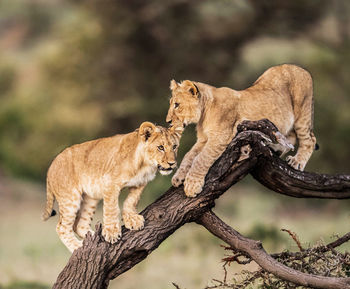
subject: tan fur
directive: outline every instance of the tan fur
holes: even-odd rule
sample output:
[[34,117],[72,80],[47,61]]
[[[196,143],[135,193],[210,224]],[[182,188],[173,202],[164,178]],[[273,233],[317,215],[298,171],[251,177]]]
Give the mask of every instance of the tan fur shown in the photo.
[[172,180],[173,186],[178,186],[184,182],[186,196],[194,196],[200,192],[204,183],[204,178],[209,168],[222,153],[236,133],[237,125],[244,120],[258,120],[266,118],[273,122],[282,134],[286,136],[294,144],[298,140],[298,150],[295,156],[290,156],[286,159],[290,165],[296,169],[303,170],[313,151],[316,143],[316,139],[313,133],[313,94],[312,79],[309,73],[298,66],[285,64],[273,67],[264,72],[252,86],[242,91],[237,91],[226,87],[218,88],[202,83],[186,80],[181,83],[177,83],[172,79],[170,86],[172,93],[167,119],[167,123],[176,118],[185,124],[197,123],[197,142],[185,156],[180,166]]
[[145,185],[154,178],[157,170],[164,175],[170,174],[176,166],[176,155],[180,137],[183,130],[182,124],[168,129],[153,124],[149,122],[143,122],[139,129],[131,133],[93,140],[67,148],[55,158],[48,171],[47,178],[47,204],[43,216],[43,220],[49,219],[55,198],[58,202],[60,215],[57,230],[59,237],[71,252],[81,246],[82,242],[75,237],[74,232],[83,239],[88,231],[92,232],[90,224],[98,202],[103,198],[103,236],[107,242],[115,243],[121,235],[120,215],[118,201],[119,194],[122,188],[129,187],[130,192],[124,203],[123,210],[123,219],[126,228],[134,230],[143,229],[144,221],[142,216],[137,214],[136,207]]

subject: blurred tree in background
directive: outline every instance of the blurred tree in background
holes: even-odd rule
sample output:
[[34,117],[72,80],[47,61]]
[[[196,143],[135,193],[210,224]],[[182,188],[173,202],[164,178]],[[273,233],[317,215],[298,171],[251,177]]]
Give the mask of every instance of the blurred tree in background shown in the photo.
[[[307,169],[322,172],[349,172],[350,145],[350,60],[349,21],[350,3],[345,0],[297,0],[293,1],[251,0],[190,1],[176,0],[129,1],[87,0],[73,1],[5,0],[0,2],[0,168],[9,174],[43,180],[50,161],[66,146],[90,139],[134,130],[142,121],[147,120],[164,125],[168,106],[169,82],[173,77],[177,80],[188,79],[204,82],[217,86],[227,86],[237,89],[248,87],[268,66],[284,63],[296,63],[310,71],[314,78],[315,98],[315,132],[322,149],[314,154]],[[186,133],[182,143],[181,154],[188,150],[195,136],[193,132]]]

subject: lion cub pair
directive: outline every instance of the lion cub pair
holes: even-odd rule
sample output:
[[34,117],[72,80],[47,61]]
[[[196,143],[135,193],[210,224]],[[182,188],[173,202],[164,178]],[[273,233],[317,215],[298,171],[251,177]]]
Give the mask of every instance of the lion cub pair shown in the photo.
[[88,142],[68,148],[54,160],[48,172],[47,183],[47,204],[43,219],[50,218],[55,197],[59,205],[60,215],[57,231],[64,244],[72,251],[80,246],[81,242],[74,237],[73,229],[82,239],[90,229],[91,218],[100,199],[104,199],[103,214],[103,234],[106,240],[113,243],[119,238],[121,230],[119,219],[118,196],[122,187],[130,187],[130,192],[123,206],[123,220],[127,229],[142,229],[144,221],[143,217],[136,212],[136,206],[144,187],[155,175],[157,169],[163,174],[169,174],[176,165],[175,159],[180,137],[185,126],[191,123],[197,124],[197,142],[185,156],[179,168],[171,180],[174,186],[184,185],[185,194],[190,197],[194,197],[201,192],[206,174],[213,163],[223,152],[236,133],[238,124],[245,120],[258,120],[266,118],[273,122],[284,136],[294,145],[298,142],[298,150],[295,156],[288,156],[287,161],[295,169],[303,170],[315,147],[316,139],[313,133],[313,96],[312,79],[309,73],[298,66],[288,64],[273,67],[264,72],[251,87],[241,91],[237,91],[226,87],[218,88],[203,83],[186,80],[180,83],[172,80],[170,84],[172,95],[166,121],[173,124],[172,128],[167,129],[155,126],[148,122],[142,124],[138,130],[132,133]]

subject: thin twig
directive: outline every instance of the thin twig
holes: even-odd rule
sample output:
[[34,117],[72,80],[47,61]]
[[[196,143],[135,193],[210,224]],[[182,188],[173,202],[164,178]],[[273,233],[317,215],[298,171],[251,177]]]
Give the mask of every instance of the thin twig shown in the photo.
[[295,242],[297,245],[300,251],[304,251],[303,247],[302,247],[298,237],[295,232],[293,232],[287,229],[281,229],[281,231],[287,232]]
[[347,233],[343,236],[332,242],[327,245],[327,248],[335,248],[341,245],[350,240],[350,232]]

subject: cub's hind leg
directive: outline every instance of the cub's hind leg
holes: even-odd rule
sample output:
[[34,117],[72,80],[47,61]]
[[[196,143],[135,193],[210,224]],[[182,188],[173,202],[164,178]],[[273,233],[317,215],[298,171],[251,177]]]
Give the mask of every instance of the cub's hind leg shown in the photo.
[[123,206],[123,213],[122,213],[125,226],[127,228],[131,230],[139,230],[143,228],[144,226],[144,219],[142,215],[137,214],[137,205],[139,201],[142,192],[145,186],[142,186],[138,187],[130,187],[129,189],[130,193],[129,194],[125,200]]
[[91,228],[91,222],[96,209],[97,205],[99,201],[98,199],[91,198],[91,197],[84,193],[82,197],[83,198],[80,209],[75,221],[73,228],[74,232],[82,239],[86,236],[87,232],[91,232],[92,234],[94,233]]
[[302,104],[296,120],[294,124],[294,130],[296,134],[298,142],[298,148],[297,153],[293,156],[288,156],[286,159],[289,164],[294,168],[303,171],[305,167],[315,148],[316,142],[316,138],[313,132],[313,104],[312,93],[306,96]]
[[295,132],[293,128],[288,134],[287,137],[288,141],[294,146],[296,145],[297,141],[297,137]]
[[300,128],[297,132],[298,139],[298,143],[299,143],[297,152],[295,156],[288,156],[286,159],[289,164],[290,165],[294,168],[303,171],[306,165],[314,150],[316,143],[316,139],[312,131],[308,131],[310,130],[304,128]]
[[59,218],[59,222],[56,227],[56,230],[61,240],[68,249],[72,252],[78,248],[82,245],[82,241],[79,241],[74,234],[73,229],[73,225],[75,221],[77,215],[78,209],[79,211],[81,201],[81,197],[79,193],[75,193],[69,200],[64,200],[61,202],[59,202],[59,210],[60,214]]

